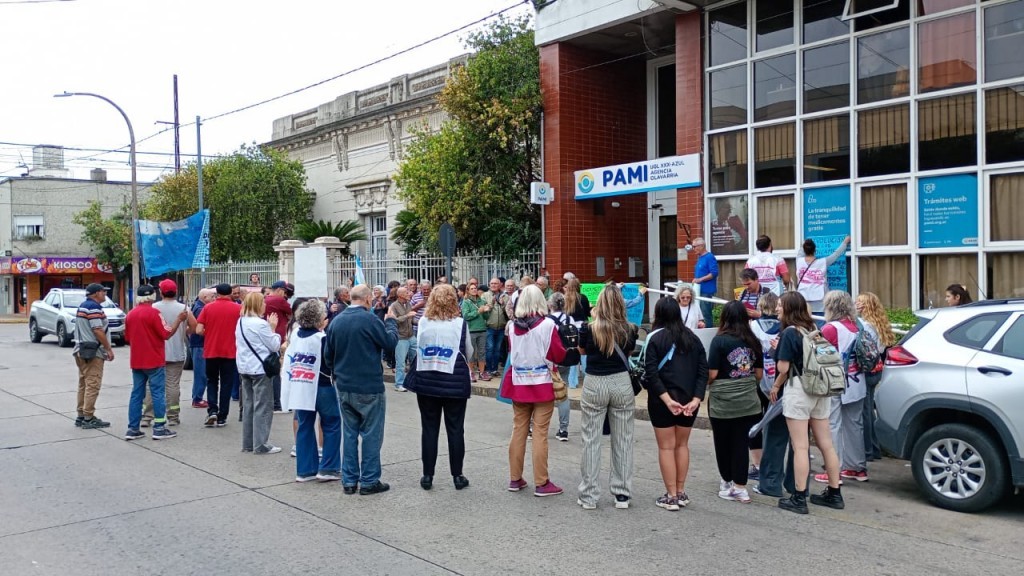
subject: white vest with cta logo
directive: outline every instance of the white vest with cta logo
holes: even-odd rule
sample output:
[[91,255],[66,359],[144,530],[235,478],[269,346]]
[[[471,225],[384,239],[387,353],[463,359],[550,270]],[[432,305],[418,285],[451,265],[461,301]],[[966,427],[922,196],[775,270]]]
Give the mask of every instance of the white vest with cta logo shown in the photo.
[[431,320],[425,317],[419,321],[416,367],[417,371],[435,371],[449,374],[453,374],[460,347],[464,322],[463,318],[455,318],[451,320]]

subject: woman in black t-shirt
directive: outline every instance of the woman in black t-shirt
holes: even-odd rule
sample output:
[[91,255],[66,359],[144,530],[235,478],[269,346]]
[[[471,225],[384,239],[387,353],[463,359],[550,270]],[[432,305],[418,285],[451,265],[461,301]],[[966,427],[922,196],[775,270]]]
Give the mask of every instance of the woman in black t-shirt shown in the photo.
[[[830,397],[809,397],[799,383],[786,387],[783,403],[783,412],[789,429],[796,491],[786,498],[779,499],[779,508],[807,515],[807,486],[809,470],[809,428],[813,431],[817,445],[823,456],[829,479],[829,486],[823,494],[810,496],[811,503],[839,509],[844,507],[839,488],[839,461],[833,445],[829,423]],[[777,376],[770,395],[771,402],[776,402],[791,373],[798,377],[803,375],[803,336],[800,331],[813,331],[817,329],[810,315],[809,308],[803,296],[797,292],[786,292],[780,299],[780,316],[782,331],[777,348],[776,357]]]
[[747,311],[742,303],[734,301],[725,305],[721,314],[720,327],[709,348],[709,401],[708,406],[718,467],[721,478],[719,498],[747,503],[751,501],[746,489],[749,461],[749,429],[760,421],[761,404],[757,394],[758,383],[763,375],[763,359],[761,345],[750,329]]

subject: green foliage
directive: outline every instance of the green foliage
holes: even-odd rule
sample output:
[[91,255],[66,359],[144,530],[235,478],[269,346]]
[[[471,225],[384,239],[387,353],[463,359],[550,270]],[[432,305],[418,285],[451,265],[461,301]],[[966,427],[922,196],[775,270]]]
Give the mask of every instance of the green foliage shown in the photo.
[[401,211],[396,214],[395,223],[390,236],[391,240],[403,247],[404,251],[408,254],[416,253],[427,249],[428,245],[424,236],[424,232],[421,226],[421,218],[414,212],[406,209]]
[[130,204],[124,203],[117,212],[108,218],[103,217],[102,203],[98,201],[90,201],[87,208],[73,216],[72,223],[82,227],[81,241],[91,249],[98,262],[111,265],[119,279],[126,277],[131,268],[132,244],[131,213]]
[[[499,254],[510,254],[539,247],[539,209],[529,203],[529,184],[540,179],[539,153],[540,117],[542,101],[539,82],[539,58],[529,17],[513,20],[501,19],[467,38],[465,45],[476,52],[466,65],[454,70],[438,99],[449,119],[439,131],[431,133],[425,128],[417,129],[396,178],[400,196],[420,221],[415,226],[409,218],[409,227],[417,227],[426,245],[436,244],[439,226],[447,221],[454,227],[460,247]],[[417,233],[403,234],[399,237],[416,239]]]
[[891,323],[904,330],[908,330],[917,324],[921,320],[910,308],[888,308],[886,312]]
[[316,221],[309,220],[296,224],[295,233],[299,240],[309,243],[320,237],[335,237],[349,245],[342,252],[346,254],[350,253],[351,244],[358,241],[364,241],[368,238],[361,224],[353,220],[344,220],[336,224],[329,221],[322,220]]
[[[310,218],[315,196],[306,188],[306,176],[301,162],[290,160],[282,153],[275,150],[244,145],[232,155],[214,158],[203,164],[204,204],[211,212],[211,261],[275,259],[274,244],[291,236],[297,224]],[[196,164],[191,163],[178,174],[165,176],[151,188],[151,194],[143,218],[160,221],[182,220],[198,211],[198,177]]]

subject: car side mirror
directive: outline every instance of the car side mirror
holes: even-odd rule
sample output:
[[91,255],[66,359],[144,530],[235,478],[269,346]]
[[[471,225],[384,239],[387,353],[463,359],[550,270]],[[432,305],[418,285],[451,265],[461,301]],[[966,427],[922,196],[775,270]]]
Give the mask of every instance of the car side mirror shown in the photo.
[[55,303],[55,308],[59,308],[58,309],[62,308],[62,303],[58,302]]

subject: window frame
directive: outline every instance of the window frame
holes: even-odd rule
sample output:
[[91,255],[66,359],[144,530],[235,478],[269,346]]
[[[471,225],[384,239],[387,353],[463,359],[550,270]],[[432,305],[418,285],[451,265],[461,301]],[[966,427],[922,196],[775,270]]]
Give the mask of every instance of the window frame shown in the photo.
[[[886,6],[869,9],[864,11],[856,12],[851,14],[850,10],[853,0],[846,0],[843,12],[841,19],[844,21],[850,21],[860,17],[871,15],[893,9],[898,7],[900,0],[892,0],[890,5]],[[911,5],[911,17],[913,17],[915,11],[915,3]]]

